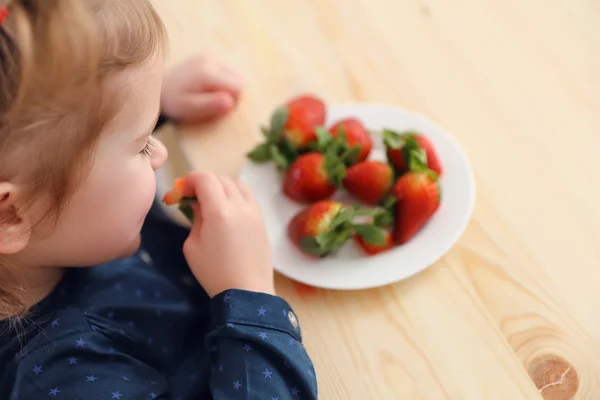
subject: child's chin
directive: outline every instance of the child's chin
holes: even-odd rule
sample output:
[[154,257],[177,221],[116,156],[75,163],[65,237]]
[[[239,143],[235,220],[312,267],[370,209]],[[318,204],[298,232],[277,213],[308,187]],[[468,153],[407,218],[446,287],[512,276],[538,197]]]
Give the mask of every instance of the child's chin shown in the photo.
[[138,250],[140,246],[141,242],[141,238],[139,234],[138,234],[133,242],[127,248],[121,255],[119,258],[122,259],[130,257],[134,255]]

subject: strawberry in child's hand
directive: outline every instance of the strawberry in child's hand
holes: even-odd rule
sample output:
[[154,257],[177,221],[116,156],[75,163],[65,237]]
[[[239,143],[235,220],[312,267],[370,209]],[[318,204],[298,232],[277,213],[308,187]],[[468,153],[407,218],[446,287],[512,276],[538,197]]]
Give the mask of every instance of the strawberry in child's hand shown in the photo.
[[396,199],[395,207],[396,211],[395,216],[396,240],[399,244],[403,244],[409,241],[429,220],[439,208],[441,193],[437,174],[430,170],[421,170],[414,172],[409,172],[400,177],[391,190],[391,196]]
[[380,161],[367,160],[350,167],[347,171],[343,184],[344,188],[351,194],[358,199],[368,204],[377,204],[387,195],[394,181],[394,174],[392,169],[388,163]]
[[416,133],[410,132],[402,134],[389,130],[383,130],[384,143],[387,149],[387,156],[389,161],[393,166],[398,174],[402,174],[408,171],[419,169],[421,163],[425,165],[432,170],[437,174],[441,175],[443,169],[439,158],[431,142],[424,136]]
[[300,156],[289,168],[284,178],[283,189],[285,194],[292,199],[301,202],[308,203],[326,199],[333,195],[337,188],[341,183],[345,175],[345,168],[342,162],[336,157],[330,154],[323,154],[315,152],[311,152]]
[[191,207],[191,203],[196,202],[196,198],[188,197],[184,197],[185,178],[179,178],[175,180],[174,187],[163,196],[163,202],[167,205],[173,205],[178,204],[180,210],[186,217],[189,221],[193,223],[194,217],[193,211]]
[[348,118],[337,122],[329,130],[330,134],[335,138],[343,136],[349,149],[357,148],[357,154],[350,160],[348,160],[348,165],[360,162],[367,159],[372,149],[373,144],[370,134],[363,124],[358,119],[352,118]]
[[273,160],[280,170],[285,170],[298,155],[299,151],[306,150],[318,140],[314,129],[324,124],[326,113],[325,105],[322,100],[312,96],[305,95],[294,98],[285,105],[277,109],[272,115],[270,127],[261,129],[265,139],[263,143],[255,147],[248,155],[251,160],[261,163]]

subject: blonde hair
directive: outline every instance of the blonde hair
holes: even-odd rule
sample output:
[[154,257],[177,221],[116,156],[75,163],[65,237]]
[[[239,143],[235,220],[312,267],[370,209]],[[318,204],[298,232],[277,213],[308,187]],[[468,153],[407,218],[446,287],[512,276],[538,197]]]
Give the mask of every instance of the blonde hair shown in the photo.
[[[64,206],[90,168],[94,147],[104,127],[114,115],[119,106],[118,101],[103,82],[113,74],[144,62],[165,48],[166,35],[161,20],[148,0],[13,0],[6,6],[9,11],[7,19],[0,27],[0,182],[15,182],[25,189],[27,204],[18,205],[21,211],[29,208],[36,198],[45,197],[44,221],[51,227],[55,225]],[[6,265],[0,259],[0,316],[11,316],[26,312],[20,301],[19,284],[10,274]]]

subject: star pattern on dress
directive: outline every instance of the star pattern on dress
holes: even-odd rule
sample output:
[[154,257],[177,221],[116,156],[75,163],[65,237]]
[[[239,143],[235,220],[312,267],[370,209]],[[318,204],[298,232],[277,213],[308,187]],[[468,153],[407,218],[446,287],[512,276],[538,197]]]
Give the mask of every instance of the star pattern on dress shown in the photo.
[[300,392],[297,388],[298,387],[295,387],[291,389],[292,395],[293,396],[298,396]]
[[125,381],[130,381],[130,379],[129,378],[125,376],[121,376],[121,379]]
[[159,396],[155,393],[153,392],[149,394],[149,395],[151,399],[155,399]]
[[114,392],[111,392],[112,398],[110,399],[120,399],[122,396],[122,394],[118,391]]
[[273,397],[272,398],[271,400],[278,400],[281,398],[277,397],[278,398]]
[[264,369],[266,370],[261,373],[264,375],[265,380],[268,379],[272,379],[272,374],[274,373],[268,370],[269,369]]
[[224,371],[224,367],[223,365],[219,365],[218,370],[220,371],[218,372],[222,372]]
[[233,386],[235,390],[239,390],[242,386],[242,385],[239,380],[234,382],[233,381]]
[[86,376],[86,382],[92,382],[92,383],[96,381],[97,379],[97,377],[93,375],[89,376]]
[[49,396],[54,396],[55,398],[60,391],[58,388],[58,387],[55,388],[50,390],[49,392]]
[[36,376],[40,373],[43,373],[43,368],[40,366],[34,365],[34,367],[32,371]]
[[268,339],[268,337],[267,333],[263,332],[260,332],[258,335],[261,339],[266,340]]
[[78,364],[78,359],[75,357],[71,357],[67,360],[69,364],[70,365],[74,365]]
[[223,298],[223,302],[226,303],[233,297],[227,293],[226,293]]
[[51,322],[51,327],[53,328],[59,326],[59,319],[56,319]]
[[232,323],[227,323],[226,326],[228,328],[235,328],[235,325]]
[[282,309],[282,314],[285,318],[286,317],[288,316],[288,311],[284,309],[283,311]]
[[76,347],[84,347],[84,346],[86,343],[81,336],[77,341],[76,339]]
[[288,339],[288,345],[293,346],[294,346],[296,342],[295,339]]
[[249,344],[245,344],[243,347],[243,348],[246,352],[247,353],[248,353],[253,350],[251,346]]
[[265,308],[261,306],[262,307],[257,310],[258,312],[258,316],[265,316],[267,311]]

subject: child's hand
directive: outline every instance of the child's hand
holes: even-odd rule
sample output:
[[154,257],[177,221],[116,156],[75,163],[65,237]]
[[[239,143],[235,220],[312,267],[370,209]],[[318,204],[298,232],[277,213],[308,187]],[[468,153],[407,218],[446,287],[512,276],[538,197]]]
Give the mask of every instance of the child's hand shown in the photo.
[[174,120],[191,123],[209,119],[225,115],[235,107],[244,85],[244,80],[240,75],[218,59],[210,56],[197,56],[178,65],[167,72],[164,79],[161,100],[161,111],[167,117]]
[[235,182],[229,178],[206,173],[192,172],[185,179],[184,196],[197,196],[198,203],[193,205],[195,217],[195,222],[183,248],[184,254],[193,274],[211,298],[228,289],[239,289],[274,294],[273,272],[270,247],[261,211],[252,191],[245,183]]

